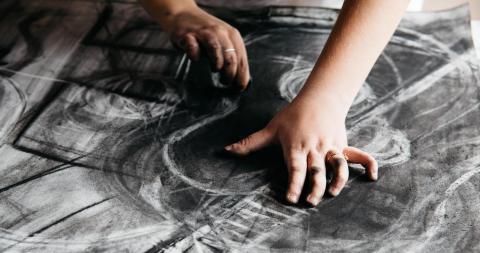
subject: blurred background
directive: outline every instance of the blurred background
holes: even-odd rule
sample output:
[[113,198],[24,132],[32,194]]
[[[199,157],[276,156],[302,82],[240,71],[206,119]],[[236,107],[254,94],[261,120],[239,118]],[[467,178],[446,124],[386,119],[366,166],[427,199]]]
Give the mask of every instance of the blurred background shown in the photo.
[[[472,33],[477,53],[480,59],[480,0],[412,0],[408,9],[408,11],[414,12],[419,11],[440,11],[456,7],[460,5],[468,3],[470,6],[472,22]],[[308,6],[314,6],[332,8],[337,9],[341,7],[343,0],[244,0],[242,1],[227,1],[229,7],[242,9],[246,7],[250,8],[253,6],[278,5],[282,5],[289,6],[293,5]],[[196,0],[201,4],[213,6],[224,5],[226,1],[214,0]]]

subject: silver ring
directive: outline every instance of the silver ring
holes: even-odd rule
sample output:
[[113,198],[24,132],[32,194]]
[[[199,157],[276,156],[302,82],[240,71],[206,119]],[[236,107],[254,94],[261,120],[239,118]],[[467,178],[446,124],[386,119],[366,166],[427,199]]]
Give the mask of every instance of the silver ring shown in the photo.
[[234,52],[237,50],[234,48],[228,48],[223,50],[225,51],[223,52]]

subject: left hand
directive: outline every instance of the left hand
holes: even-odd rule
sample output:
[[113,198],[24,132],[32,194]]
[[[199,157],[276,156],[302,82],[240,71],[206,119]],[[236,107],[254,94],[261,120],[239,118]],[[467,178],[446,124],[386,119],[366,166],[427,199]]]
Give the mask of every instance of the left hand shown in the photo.
[[377,180],[377,170],[378,166],[376,160],[369,154],[356,148],[348,146],[345,125],[347,107],[332,95],[325,93],[315,97],[299,96],[273,118],[265,128],[235,143],[224,147],[227,151],[237,155],[245,155],[275,143],[279,143],[282,147],[284,157],[289,173],[289,183],[286,195],[287,202],[297,203],[301,194],[308,172],[311,183],[311,188],[306,201],[315,207],[321,200],[327,187],[326,176],[326,169],[332,170],[334,176],[327,191],[333,196],[337,196],[344,187],[348,180],[349,172],[346,156],[349,162],[362,164],[371,180]]

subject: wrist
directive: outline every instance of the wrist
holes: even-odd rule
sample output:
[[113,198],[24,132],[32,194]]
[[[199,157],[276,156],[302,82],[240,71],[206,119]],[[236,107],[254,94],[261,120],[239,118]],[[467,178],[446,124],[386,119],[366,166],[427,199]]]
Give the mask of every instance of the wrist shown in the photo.
[[172,24],[176,19],[181,14],[195,11],[199,9],[195,1],[191,0],[179,0],[169,1],[147,0],[140,0],[140,2],[144,7],[147,12],[157,21],[164,30],[168,30],[169,26],[171,28],[173,24]]
[[353,101],[352,96],[347,93],[343,93],[337,89],[334,89],[326,87],[310,87],[306,85],[302,89],[293,102],[300,102],[309,104],[315,108],[322,107],[326,106],[331,108],[341,115],[344,118],[346,118],[349,109]]

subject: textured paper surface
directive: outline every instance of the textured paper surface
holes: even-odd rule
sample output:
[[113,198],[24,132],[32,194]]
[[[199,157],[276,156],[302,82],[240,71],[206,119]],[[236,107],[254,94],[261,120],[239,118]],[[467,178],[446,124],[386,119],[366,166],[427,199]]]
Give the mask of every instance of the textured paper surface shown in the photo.
[[380,162],[380,180],[375,183],[368,182],[360,168],[351,168],[349,184],[339,197],[326,199],[316,208],[284,205],[279,197],[284,191],[286,170],[279,152],[275,147],[242,159],[223,156],[219,151],[224,145],[264,126],[272,116],[297,94],[324,44],[337,15],[336,11],[311,8],[271,8],[267,11],[234,12],[214,11],[241,30],[247,46],[254,85],[242,95],[232,95],[211,87],[191,84],[195,78],[184,55],[172,47],[167,37],[139,6],[128,3],[49,1],[3,2],[0,9],[4,14],[0,24],[0,40],[1,74],[0,97],[0,248],[5,252],[214,252],[228,251],[251,252],[386,251],[426,252],[478,251],[480,152],[479,70],[472,43],[468,8],[460,8],[444,12],[408,14],[373,69],[349,113],[347,121],[350,144],[371,152]]

